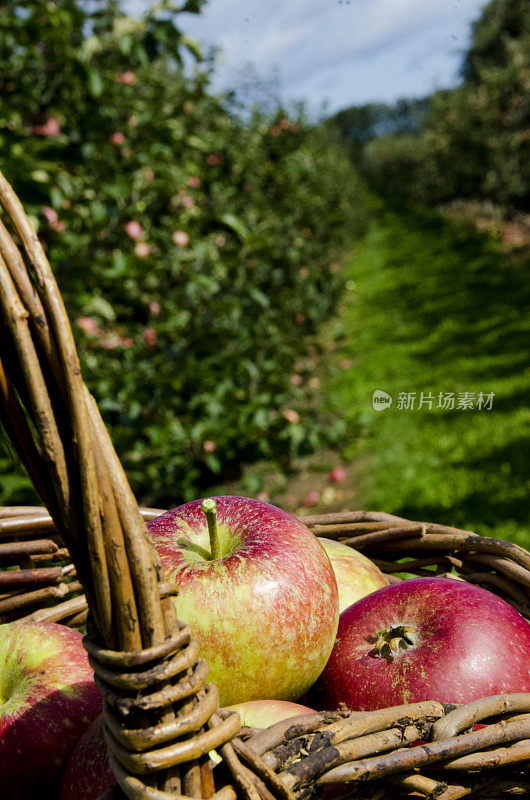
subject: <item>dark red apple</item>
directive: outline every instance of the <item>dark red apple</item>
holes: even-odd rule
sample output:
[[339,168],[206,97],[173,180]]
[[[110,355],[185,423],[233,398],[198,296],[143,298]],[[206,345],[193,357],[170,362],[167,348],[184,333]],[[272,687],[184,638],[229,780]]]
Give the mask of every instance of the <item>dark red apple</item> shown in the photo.
[[0,796],[14,800],[42,792],[59,779],[69,754],[77,741],[93,720],[101,711],[102,699],[93,679],[93,672],[82,644],[82,634],[60,624],[30,621],[0,625]]
[[530,623],[507,603],[489,591],[461,581],[443,578],[422,578],[408,580],[382,588],[354,603],[341,614],[336,643],[327,665],[310,696],[310,702],[332,710],[342,704],[353,710],[371,710],[429,699],[450,703],[463,703],[494,694],[530,691]]
[[[209,663],[211,680],[219,688],[221,706],[260,699],[297,700],[315,682],[326,663],[334,643],[338,620],[338,589],[330,560],[314,534],[294,516],[267,503],[243,497],[224,496],[206,501],[195,501],[169,511],[150,522],[148,527],[168,579],[179,585],[179,594],[175,601],[178,618],[190,625],[200,644],[201,654]],[[208,510],[209,522],[201,505]],[[217,521],[212,518],[216,505]]]
[[60,796],[60,800],[97,800],[109,788],[116,782],[113,774],[108,763],[107,750],[103,729],[104,723],[103,714],[100,714],[78,741],[70,756],[64,773]]

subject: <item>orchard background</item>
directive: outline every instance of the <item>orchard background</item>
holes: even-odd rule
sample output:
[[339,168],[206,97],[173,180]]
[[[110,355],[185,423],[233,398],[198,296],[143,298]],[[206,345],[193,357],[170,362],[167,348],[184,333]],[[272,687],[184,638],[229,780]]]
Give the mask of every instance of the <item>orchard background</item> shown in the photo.
[[[0,167],[20,196],[45,247],[70,314],[86,381],[96,398],[140,503],[169,507],[207,493],[232,492],[257,495],[294,511],[368,507],[467,527],[530,545],[527,505],[529,450],[527,393],[529,304],[528,257],[530,236],[529,173],[530,16],[522,0],[492,0],[476,23],[458,87],[420,100],[347,109],[331,120],[308,120],[303,110],[270,101],[261,109],[246,95],[215,96],[210,86],[215,65],[180,29],[179,12],[200,13],[203,0],[156,4],[139,20],[127,16],[118,2],[91,0],[6,0],[0,18]],[[399,393],[472,393],[476,399],[481,391],[495,393],[491,410],[447,408],[399,409]],[[37,502],[26,476],[0,441],[0,504]],[[383,413],[373,410],[371,396],[378,389],[391,393],[394,405]]]
[[[48,2],[4,3],[0,27],[0,165],[25,204],[53,266],[76,334],[86,381],[96,397],[136,492],[143,503],[166,504],[194,497],[200,487],[243,462],[265,457],[287,461],[308,447],[317,448],[327,433],[311,404],[310,391],[289,382],[296,362],[305,352],[307,339],[332,312],[344,282],[336,259],[354,231],[360,232],[359,182],[339,145],[329,136],[279,107],[265,116],[209,92],[210,61],[201,62],[199,46],[180,33],[177,15],[159,4],[140,21],[124,16],[118,3]],[[3,458],[2,502],[27,499],[27,482]],[[183,69],[184,51],[197,60],[195,68]],[[202,2],[191,0],[181,10],[199,12]]]

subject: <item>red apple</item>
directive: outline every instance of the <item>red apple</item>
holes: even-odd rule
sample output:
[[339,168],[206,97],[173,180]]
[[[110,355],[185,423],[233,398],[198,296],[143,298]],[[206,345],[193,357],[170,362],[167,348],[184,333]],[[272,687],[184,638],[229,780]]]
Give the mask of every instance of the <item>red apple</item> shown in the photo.
[[148,526],[168,579],[179,585],[179,595],[175,600],[178,617],[190,625],[201,646],[201,655],[209,662],[211,679],[219,689],[221,706],[257,699],[296,700],[314,683],[325,665],[332,649],[338,622],[338,591],[331,564],[322,546],[312,532],[295,517],[267,503],[243,497],[226,496],[203,502],[204,508],[217,506],[217,526],[214,520],[214,511],[208,511],[208,523],[200,501],[192,502],[167,512],[150,522]]
[[108,762],[107,749],[103,731],[104,721],[103,714],[100,714],[78,741],[69,758],[64,774],[61,789],[60,800],[98,800],[102,794],[116,782]]
[[329,478],[331,482],[340,483],[345,481],[347,476],[345,469],[342,467],[336,467],[329,473]]
[[374,563],[361,553],[349,546],[333,540],[319,537],[321,543],[329,557],[336,577],[339,595],[339,613],[341,613],[350,605],[370,593],[389,584],[388,580]]
[[429,699],[450,703],[466,703],[482,697],[505,693],[530,692],[530,623],[507,603],[489,591],[464,582],[443,578],[422,578],[408,580],[382,588],[358,601],[341,614],[336,643],[327,665],[315,687],[315,695],[325,708],[333,709],[343,704],[353,710],[371,710]]
[[313,490],[308,493],[303,502],[305,506],[310,507],[315,505],[319,502],[320,496],[319,492],[317,490]]
[[93,672],[82,644],[82,634],[59,624],[27,621],[0,625],[0,784],[2,797],[17,800],[35,792],[41,793],[60,777],[69,754],[77,740],[101,711],[101,696],[93,681]]

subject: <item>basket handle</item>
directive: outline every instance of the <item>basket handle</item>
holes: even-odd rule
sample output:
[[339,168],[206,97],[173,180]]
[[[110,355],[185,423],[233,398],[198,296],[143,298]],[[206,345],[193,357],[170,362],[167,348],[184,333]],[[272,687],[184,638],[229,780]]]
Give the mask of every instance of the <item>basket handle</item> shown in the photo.
[[[206,682],[207,669],[187,628],[177,620],[171,596],[176,590],[164,583],[160,563],[133,494],[95,402],[84,384],[69,320],[48,260],[15,192],[0,171],[0,203],[5,217],[0,223],[0,419],[69,550],[86,594],[89,608],[88,634],[84,642],[104,699],[105,729],[111,767],[126,797],[159,800],[176,796],[235,800],[234,782],[250,800],[257,800],[257,778],[239,760],[230,743],[240,728],[239,716],[219,717],[217,689]],[[221,751],[228,769],[221,787],[216,793],[208,753],[214,747]]]

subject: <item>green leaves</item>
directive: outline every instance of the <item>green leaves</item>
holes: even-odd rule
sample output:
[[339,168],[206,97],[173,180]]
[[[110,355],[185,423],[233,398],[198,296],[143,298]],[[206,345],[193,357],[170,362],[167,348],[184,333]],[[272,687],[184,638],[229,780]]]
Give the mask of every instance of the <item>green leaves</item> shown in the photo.
[[85,313],[91,315],[97,315],[107,322],[114,322],[116,318],[114,310],[110,303],[106,299],[99,295],[94,295],[84,307]]
[[99,97],[102,93],[104,89],[104,83],[103,78],[101,74],[97,69],[89,68],[87,72],[87,78],[88,88],[91,94],[95,97]]
[[181,45],[185,47],[197,60],[202,60],[202,48],[199,42],[193,38],[187,35],[183,34],[181,37]]
[[225,213],[220,216],[219,221],[237,234],[237,235],[243,244],[249,235],[249,231],[242,221],[234,215],[229,213]]

